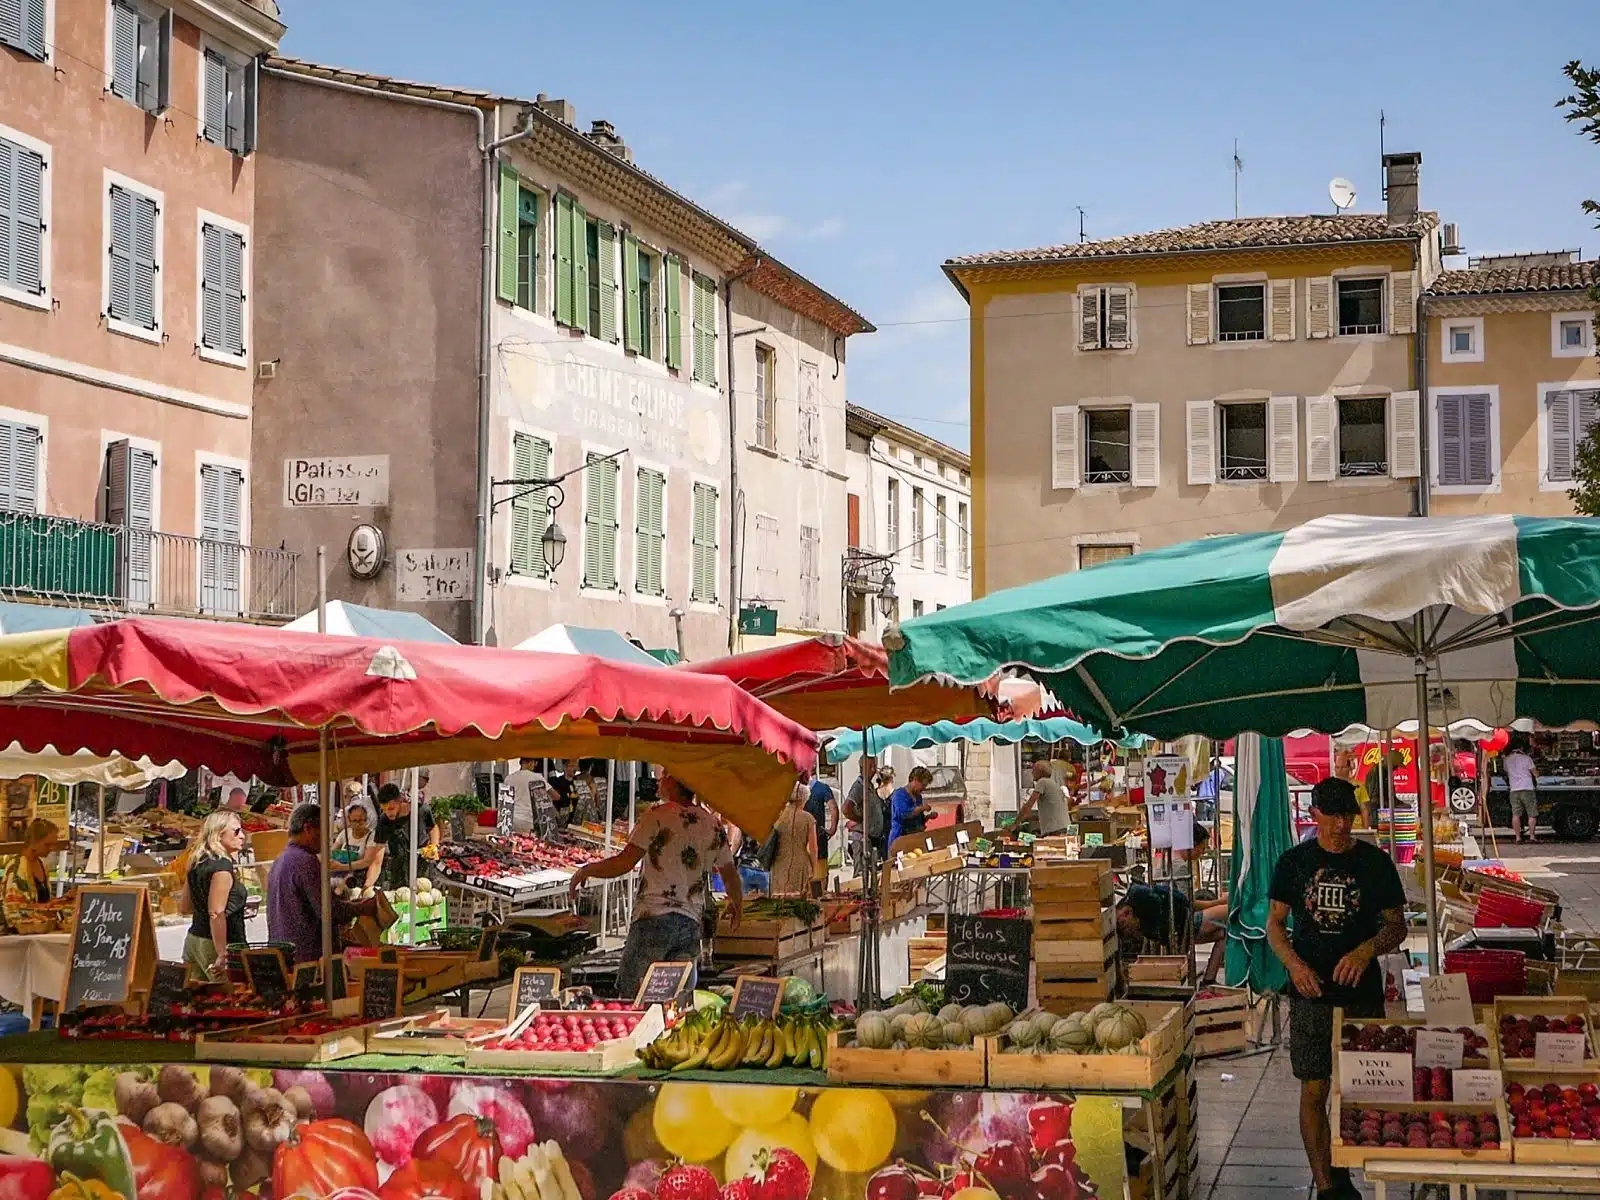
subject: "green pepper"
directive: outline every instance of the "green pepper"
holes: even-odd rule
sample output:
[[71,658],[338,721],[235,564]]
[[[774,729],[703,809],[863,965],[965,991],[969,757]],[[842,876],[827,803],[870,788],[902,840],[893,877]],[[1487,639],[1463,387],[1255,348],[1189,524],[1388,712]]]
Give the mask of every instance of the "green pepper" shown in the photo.
[[98,1111],[86,1111],[78,1106],[68,1105],[63,1107],[67,1115],[50,1132],[45,1158],[59,1172],[70,1172],[83,1180],[99,1180],[127,1200],[138,1200],[132,1159],[114,1118]]

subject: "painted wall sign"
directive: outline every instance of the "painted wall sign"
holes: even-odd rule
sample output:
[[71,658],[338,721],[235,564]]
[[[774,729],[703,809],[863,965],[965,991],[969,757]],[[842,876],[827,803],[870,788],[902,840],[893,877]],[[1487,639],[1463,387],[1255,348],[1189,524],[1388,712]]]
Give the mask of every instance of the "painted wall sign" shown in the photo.
[[472,598],[474,589],[473,553],[470,548],[456,549],[402,549],[395,553],[396,598],[402,602],[464,601]]
[[290,508],[336,506],[382,507],[389,503],[390,456],[386,455],[365,456],[293,457],[284,460],[284,506]]

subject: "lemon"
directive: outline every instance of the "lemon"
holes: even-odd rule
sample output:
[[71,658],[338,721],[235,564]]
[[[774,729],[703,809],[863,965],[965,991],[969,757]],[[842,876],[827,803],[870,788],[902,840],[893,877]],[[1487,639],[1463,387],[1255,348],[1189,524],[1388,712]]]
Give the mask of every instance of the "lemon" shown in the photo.
[[0,1068],[0,1128],[10,1128],[18,1115],[20,1103],[20,1095],[17,1077],[10,1068]]
[[1108,1097],[1078,1097],[1072,1104],[1071,1137],[1076,1149],[1076,1161],[1097,1185],[1101,1195],[1117,1195],[1123,1191],[1125,1171],[1122,1111],[1118,1100]]
[[887,1160],[893,1149],[897,1131],[897,1120],[893,1107],[880,1091],[862,1089],[839,1088],[825,1090],[817,1097],[810,1114],[811,1133],[819,1156],[840,1172],[854,1173],[871,1170]]
[[790,1149],[804,1160],[809,1171],[815,1172],[818,1157],[810,1128],[805,1118],[792,1112],[770,1126],[761,1128],[746,1128],[740,1131],[727,1150],[724,1162],[726,1179],[732,1180],[755,1174],[757,1157],[761,1152],[783,1147]]
[[652,1121],[654,1132],[661,1145],[670,1155],[692,1163],[704,1163],[722,1153],[734,1139],[738,1129],[717,1107],[712,1099],[710,1084],[670,1082],[662,1085],[654,1106]]
[[791,1113],[798,1098],[798,1088],[778,1085],[763,1085],[726,1084],[722,1085],[709,1085],[713,1104],[727,1119],[744,1128],[762,1128],[776,1124]]

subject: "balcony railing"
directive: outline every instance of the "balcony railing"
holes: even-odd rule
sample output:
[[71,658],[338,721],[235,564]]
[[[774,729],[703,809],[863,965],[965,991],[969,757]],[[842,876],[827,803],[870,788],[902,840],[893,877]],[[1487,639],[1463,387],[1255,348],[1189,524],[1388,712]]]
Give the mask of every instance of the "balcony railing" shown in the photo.
[[43,599],[136,614],[237,619],[266,622],[287,621],[299,615],[297,552],[29,513],[0,512],[0,597]]

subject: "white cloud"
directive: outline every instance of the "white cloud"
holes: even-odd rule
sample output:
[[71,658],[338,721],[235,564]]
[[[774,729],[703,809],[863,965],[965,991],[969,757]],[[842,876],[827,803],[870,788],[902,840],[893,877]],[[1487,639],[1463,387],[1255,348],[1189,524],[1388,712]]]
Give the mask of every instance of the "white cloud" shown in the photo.
[[763,213],[741,213],[726,218],[730,224],[759,242],[763,242],[779,235],[789,228],[789,219],[779,214]]
[[829,239],[837,236],[844,230],[844,222],[842,218],[837,216],[829,216],[807,230],[803,236],[813,239]]

